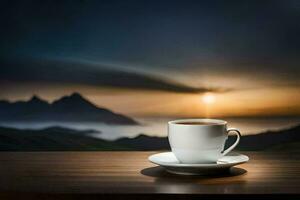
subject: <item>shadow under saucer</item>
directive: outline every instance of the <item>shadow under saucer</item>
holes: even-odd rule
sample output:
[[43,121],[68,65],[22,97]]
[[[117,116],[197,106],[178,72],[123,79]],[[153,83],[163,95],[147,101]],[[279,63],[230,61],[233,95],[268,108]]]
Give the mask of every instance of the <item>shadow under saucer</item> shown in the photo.
[[146,176],[154,178],[155,188],[156,192],[161,193],[175,194],[180,194],[209,193],[213,193],[222,194],[236,192],[238,187],[237,186],[243,187],[243,186],[247,181],[245,177],[247,170],[240,168],[236,167],[232,167],[221,173],[210,175],[180,175],[174,174],[167,172],[163,167],[158,166],[146,168],[140,171],[140,173]]
[[191,175],[181,175],[170,173],[164,168],[159,166],[155,166],[157,167],[152,167],[146,168],[141,170],[140,173],[146,176],[148,176],[158,178],[165,178],[169,179],[181,177],[179,178],[183,179],[187,179],[191,180],[192,179],[196,179],[198,180],[202,178],[202,179],[213,178],[219,178],[230,177],[239,176],[244,174],[248,172],[244,169],[236,167],[231,167],[231,168],[220,171],[217,173],[211,174]]

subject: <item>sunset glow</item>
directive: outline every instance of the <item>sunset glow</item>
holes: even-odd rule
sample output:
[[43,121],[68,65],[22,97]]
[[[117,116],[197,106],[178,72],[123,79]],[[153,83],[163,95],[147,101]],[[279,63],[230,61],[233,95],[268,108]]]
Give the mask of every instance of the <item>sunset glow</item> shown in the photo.
[[214,95],[209,93],[207,94],[206,94],[202,97],[202,101],[206,104],[211,104],[215,103],[216,99]]

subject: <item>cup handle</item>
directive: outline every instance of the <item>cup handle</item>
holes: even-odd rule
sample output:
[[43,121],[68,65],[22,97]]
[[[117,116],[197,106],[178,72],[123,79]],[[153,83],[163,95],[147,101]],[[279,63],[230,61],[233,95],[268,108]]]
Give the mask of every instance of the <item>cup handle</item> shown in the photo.
[[221,152],[223,156],[224,156],[234,149],[238,144],[240,140],[241,136],[241,134],[239,130],[235,128],[229,128],[228,130],[227,128],[227,133],[231,132],[231,131],[235,132],[235,133],[237,136],[237,138],[234,144],[229,147],[229,148],[225,150],[225,149]]

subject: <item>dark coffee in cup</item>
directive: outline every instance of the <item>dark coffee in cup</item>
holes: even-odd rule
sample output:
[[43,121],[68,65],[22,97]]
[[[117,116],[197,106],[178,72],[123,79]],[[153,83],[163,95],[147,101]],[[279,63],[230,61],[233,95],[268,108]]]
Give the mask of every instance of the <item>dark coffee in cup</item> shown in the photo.
[[186,122],[178,122],[175,124],[186,125],[218,125],[218,123],[210,122],[191,122],[193,121],[189,122],[188,121]]

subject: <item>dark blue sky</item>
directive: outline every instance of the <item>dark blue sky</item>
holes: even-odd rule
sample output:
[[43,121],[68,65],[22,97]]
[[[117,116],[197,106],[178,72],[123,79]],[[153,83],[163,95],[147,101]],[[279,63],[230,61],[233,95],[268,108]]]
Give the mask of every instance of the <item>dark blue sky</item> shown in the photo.
[[[105,67],[120,71],[141,72],[146,76],[152,74],[183,83],[195,87],[227,87],[234,88],[236,84],[228,84],[222,81],[215,83],[211,77],[219,77],[228,76],[228,79],[240,78],[249,79],[254,76],[263,84],[299,86],[300,62],[299,56],[300,50],[300,1],[295,0],[269,1],[237,1],[191,1],[187,0],[177,1],[172,0],[157,1],[153,0],[99,1],[86,0],[76,1],[59,1],[47,0],[43,1],[3,1],[0,10],[1,29],[0,33],[2,80],[15,81],[21,80],[20,71],[32,71],[32,77],[28,76],[28,81],[36,79],[36,69],[42,66],[32,64],[37,62],[52,63],[43,65],[46,69],[45,80],[51,79],[52,74],[47,72],[52,70],[53,62],[76,62],[93,63],[93,67],[88,64],[82,65],[82,70],[76,70],[68,76],[77,77],[87,68],[98,71],[96,63],[99,69]],[[13,64],[16,60],[23,62],[23,67]],[[200,78],[195,83],[188,79]]]

